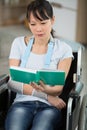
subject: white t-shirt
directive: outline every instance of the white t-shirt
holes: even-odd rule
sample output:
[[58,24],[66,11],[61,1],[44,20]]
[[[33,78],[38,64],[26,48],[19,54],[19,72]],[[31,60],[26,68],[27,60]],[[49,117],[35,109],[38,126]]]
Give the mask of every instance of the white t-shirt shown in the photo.
[[[66,58],[73,57],[72,52],[72,50],[70,46],[64,42],[59,40],[60,39],[53,38],[55,39],[51,38],[51,40],[52,40],[54,44],[52,58],[51,56],[51,61],[49,67],[51,69],[57,69],[58,63],[62,60]],[[18,37],[13,41],[11,49],[9,58],[12,59],[17,59],[21,60],[26,48],[26,45],[24,41],[24,36],[20,37]],[[44,68],[44,64],[45,56],[47,54],[38,54],[32,53],[32,52],[31,50],[26,66],[26,68],[36,69],[40,69]],[[15,101],[15,102],[18,101],[31,101],[38,100],[46,103],[49,104],[48,101],[45,100],[40,98],[29,95],[17,94]]]

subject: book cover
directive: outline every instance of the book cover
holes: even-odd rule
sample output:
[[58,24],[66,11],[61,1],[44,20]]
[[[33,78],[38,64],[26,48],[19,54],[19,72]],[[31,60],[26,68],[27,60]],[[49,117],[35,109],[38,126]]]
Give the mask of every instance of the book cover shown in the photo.
[[15,66],[9,68],[10,72],[11,79],[16,81],[28,84],[31,82],[35,82],[38,83],[40,79],[41,80],[45,83],[45,84],[53,86],[56,85],[64,85],[65,81],[65,72],[56,70],[42,70],[44,69],[40,70],[35,70],[29,69],[23,68],[25,69],[18,67],[13,67]]

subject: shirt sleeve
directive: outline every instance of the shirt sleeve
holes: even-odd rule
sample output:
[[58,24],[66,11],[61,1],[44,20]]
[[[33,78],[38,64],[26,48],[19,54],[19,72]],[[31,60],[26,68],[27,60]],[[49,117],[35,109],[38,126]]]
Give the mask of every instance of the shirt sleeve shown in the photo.
[[16,40],[15,38],[12,44],[10,52],[9,59],[20,59],[21,57],[20,51],[19,40],[17,37]]
[[62,58],[60,59],[73,58],[74,58],[73,55],[72,49],[68,44],[64,44],[63,49]]

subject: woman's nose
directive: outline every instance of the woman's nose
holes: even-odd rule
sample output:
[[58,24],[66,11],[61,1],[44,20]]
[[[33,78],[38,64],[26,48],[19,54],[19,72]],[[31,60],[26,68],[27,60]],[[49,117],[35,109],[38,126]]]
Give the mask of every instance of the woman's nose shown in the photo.
[[37,30],[38,32],[42,31],[42,27],[41,26],[37,26]]

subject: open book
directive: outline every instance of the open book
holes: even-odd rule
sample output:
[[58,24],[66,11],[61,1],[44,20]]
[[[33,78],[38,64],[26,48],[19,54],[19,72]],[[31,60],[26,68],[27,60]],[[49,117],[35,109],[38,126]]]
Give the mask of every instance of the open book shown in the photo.
[[65,73],[64,71],[52,70],[43,69],[41,70],[35,70],[23,68],[12,66],[11,66],[9,70],[10,70],[10,73],[11,79],[16,81],[28,84],[31,82],[34,82],[39,83],[40,80],[42,80],[45,84],[53,86],[56,85],[64,85],[65,81]]

